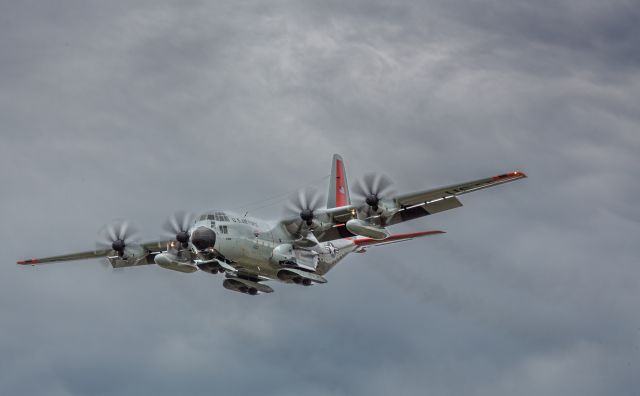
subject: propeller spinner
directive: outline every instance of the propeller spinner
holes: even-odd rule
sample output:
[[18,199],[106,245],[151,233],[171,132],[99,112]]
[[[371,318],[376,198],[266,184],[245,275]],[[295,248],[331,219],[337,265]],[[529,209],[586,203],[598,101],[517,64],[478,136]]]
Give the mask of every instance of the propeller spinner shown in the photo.
[[316,216],[315,212],[319,209],[322,198],[318,192],[313,190],[300,190],[297,196],[290,201],[286,208],[288,212],[291,216],[298,215],[299,219],[291,223],[296,225],[296,233],[300,233],[300,232],[305,223],[307,227],[311,227]]
[[163,229],[169,237],[173,238],[180,243],[182,248],[188,248],[190,239],[189,230],[190,225],[193,223],[194,215],[185,211],[178,211],[171,215],[163,225]]
[[391,188],[392,183],[390,178],[384,175],[379,174],[369,173],[364,176],[354,187],[353,190],[357,197],[365,203],[374,212],[378,212],[380,201],[390,198],[393,192]]
[[105,226],[101,240],[98,240],[97,245],[99,249],[110,249],[117,253],[119,257],[130,256],[129,252],[134,253],[134,249],[128,249],[139,242],[138,229],[126,221],[118,221]]

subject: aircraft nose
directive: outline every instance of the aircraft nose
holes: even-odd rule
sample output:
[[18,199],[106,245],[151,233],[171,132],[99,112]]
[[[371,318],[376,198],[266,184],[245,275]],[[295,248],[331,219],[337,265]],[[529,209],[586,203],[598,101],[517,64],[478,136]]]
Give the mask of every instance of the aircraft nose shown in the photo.
[[199,227],[193,231],[191,237],[192,244],[199,250],[205,250],[209,248],[213,248],[215,244],[216,240],[216,235],[214,231],[209,228],[205,227]]

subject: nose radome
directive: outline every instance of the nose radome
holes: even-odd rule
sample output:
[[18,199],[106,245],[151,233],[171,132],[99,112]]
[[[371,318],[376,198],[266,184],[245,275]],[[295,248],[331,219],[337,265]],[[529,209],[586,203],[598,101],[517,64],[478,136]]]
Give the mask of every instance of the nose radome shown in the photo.
[[208,248],[213,248],[215,244],[216,239],[216,235],[214,231],[209,228],[205,227],[199,227],[194,230],[191,236],[191,240],[193,245],[199,250],[204,250]]

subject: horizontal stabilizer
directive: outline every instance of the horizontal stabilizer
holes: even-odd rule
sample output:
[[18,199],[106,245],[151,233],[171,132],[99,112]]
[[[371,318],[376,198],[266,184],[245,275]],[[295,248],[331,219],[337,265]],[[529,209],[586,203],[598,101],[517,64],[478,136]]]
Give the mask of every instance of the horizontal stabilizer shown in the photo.
[[430,231],[424,231],[412,233],[395,234],[381,240],[378,240],[370,238],[361,238],[353,239],[352,241],[355,245],[365,247],[363,246],[381,245],[398,242],[409,240],[420,237],[440,234],[444,234],[444,231],[436,230]]

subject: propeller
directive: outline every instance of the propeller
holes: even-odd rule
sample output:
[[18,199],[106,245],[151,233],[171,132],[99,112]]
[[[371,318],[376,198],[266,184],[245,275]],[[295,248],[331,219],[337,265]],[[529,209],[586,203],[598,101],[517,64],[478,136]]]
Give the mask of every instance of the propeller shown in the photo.
[[311,227],[313,225],[313,221],[316,216],[316,212],[320,207],[322,197],[316,190],[299,190],[297,197],[293,197],[288,204],[286,208],[288,213],[292,216],[296,215],[300,218],[295,220],[291,223],[296,225],[296,233],[300,233],[302,228],[305,223],[307,227]]
[[127,248],[134,245],[139,242],[138,229],[129,222],[123,220],[119,220],[105,226],[100,234],[100,238],[97,243],[97,246],[101,249],[110,249],[116,252],[120,257],[129,256],[132,251]]
[[173,238],[180,243],[183,248],[188,248],[190,236],[188,231],[194,220],[194,214],[184,211],[177,211],[170,216],[163,225],[163,229],[169,237]]
[[378,212],[380,201],[386,199],[390,198],[393,193],[391,186],[392,182],[390,178],[381,174],[368,173],[353,187],[353,191],[360,200],[363,200],[368,207],[375,212]]

